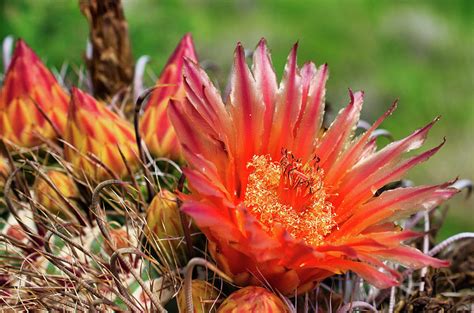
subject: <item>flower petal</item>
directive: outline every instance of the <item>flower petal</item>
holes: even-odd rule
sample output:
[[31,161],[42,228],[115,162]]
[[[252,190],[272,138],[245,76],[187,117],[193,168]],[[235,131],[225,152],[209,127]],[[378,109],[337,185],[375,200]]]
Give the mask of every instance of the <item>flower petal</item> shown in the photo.
[[[241,187],[237,194],[242,194],[245,189],[247,174],[247,164],[255,154],[259,152],[262,145],[263,122],[265,107],[261,96],[257,91],[256,83],[246,63],[245,59],[244,48],[239,43],[235,51],[234,64],[231,79],[230,106],[235,129],[239,130],[235,135],[235,155]],[[248,139],[253,137],[253,141]]]
[[339,113],[336,119],[325,134],[316,148],[314,153],[320,158],[319,166],[326,172],[328,172],[332,164],[342,151],[345,146],[347,141],[351,136],[354,130],[355,125],[359,119],[360,111],[362,107],[364,92],[357,92],[354,94],[350,90],[350,96],[351,100],[348,106]]
[[418,148],[422,145],[429,131],[437,120],[437,119],[424,127],[416,131],[409,136],[401,140],[391,143],[381,150],[362,160],[353,167],[343,180],[339,186],[337,199],[333,199],[337,205],[347,196],[348,192],[354,189],[354,187],[359,185],[366,180],[371,173],[376,173],[383,168],[389,168],[389,165],[395,166],[396,161],[398,161],[402,154]]
[[333,232],[332,236],[347,236],[356,235],[363,231],[370,226],[389,221],[394,221],[412,214],[421,210],[430,210],[432,209],[458,192],[455,188],[447,188],[448,185],[444,185],[411,187],[409,188],[400,188],[384,192],[380,196],[356,209],[353,216],[341,225],[338,230]]
[[338,183],[342,178],[357,161],[361,160],[364,155],[365,150],[372,145],[373,145],[375,149],[375,140],[371,142],[370,138],[374,130],[376,130],[380,125],[387,117],[391,115],[396,108],[398,102],[394,102],[392,106],[354,143],[345,151],[343,153],[331,167],[330,169],[326,171],[325,182],[327,184],[330,186],[337,186]]
[[288,148],[293,146],[293,130],[297,121],[301,107],[302,87],[301,82],[301,78],[297,64],[297,58],[296,54],[297,50],[297,44],[295,44],[288,57],[278,94],[278,98],[276,103],[271,134],[270,136],[269,153],[273,160],[278,160],[281,156],[281,148]]
[[336,212],[338,216],[337,218],[339,222],[347,217],[346,213],[359,204],[369,200],[375,193],[379,189],[390,182],[400,179],[407,171],[418,164],[427,160],[439,150],[444,145],[444,141],[440,145],[417,156],[412,157],[405,161],[395,166],[388,165],[387,168],[380,169],[373,174],[369,175],[356,186],[348,193],[346,195]]
[[[325,65],[320,66],[316,73],[311,80],[307,96],[305,97],[306,93],[303,92],[302,106],[299,119],[294,131],[295,133],[295,140],[293,148],[294,154],[300,156],[303,160],[307,160],[310,155],[314,150],[315,140],[319,133],[323,119],[325,100],[325,86],[328,76],[328,67],[326,63]],[[304,74],[308,71],[312,71],[312,63],[309,64],[306,69],[304,66],[302,71],[303,77],[304,82],[310,75]]]
[[391,260],[395,262],[403,265],[409,268],[418,269],[427,266],[431,266],[436,268],[449,266],[450,262],[445,260],[442,260],[429,256],[414,248],[405,246],[395,248],[391,249],[377,252],[376,255],[386,260]]
[[276,96],[278,90],[276,77],[271,60],[270,54],[267,47],[265,39],[262,38],[257,46],[253,56],[253,66],[252,70],[254,74],[257,87],[262,95],[262,99],[265,106],[264,122],[263,146],[268,144],[273,119]]

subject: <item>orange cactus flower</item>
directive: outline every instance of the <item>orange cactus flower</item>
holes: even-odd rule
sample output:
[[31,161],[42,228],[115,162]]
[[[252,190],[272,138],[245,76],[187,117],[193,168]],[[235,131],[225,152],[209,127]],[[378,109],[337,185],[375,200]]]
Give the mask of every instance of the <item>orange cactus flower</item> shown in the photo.
[[290,311],[287,305],[277,296],[266,289],[261,287],[250,286],[241,289],[233,293],[222,303],[217,312],[220,313],[271,313],[289,313]]
[[4,85],[0,92],[0,136],[18,145],[25,147],[30,147],[40,144],[43,138],[52,139],[64,132],[66,124],[69,96],[60,86],[52,74],[44,65],[30,47],[29,48],[24,41],[18,40],[13,57],[5,77]]
[[430,257],[402,243],[418,234],[403,230],[393,222],[421,210],[429,210],[457,192],[447,184],[393,189],[375,197],[375,192],[387,184],[400,179],[409,169],[432,156],[442,145],[415,156],[404,158],[405,153],[421,146],[434,122],[416,131],[404,139],[392,143],[377,151],[373,132],[394,109],[395,105],[368,130],[360,136],[353,136],[363,102],[363,92],[350,93],[350,104],[341,111],[327,131],[320,131],[324,111],[325,85],[328,75],[327,64],[318,68],[312,63],[307,63],[299,70],[296,57],[297,45],[291,50],[279,87],[266,44],[263,39],[254,51],[252,72],[246,64],[243,47],[239,44],[236,49],[228,102],[225,106],[218,92],[202,69],[190,60],[185,62],[185,82],[188,87],[186,100],[171,103],[169,113],[189,166],[185,171],[191,191],[191,195],[181,195],[183,202],[182,210],[191,216],[208,238],[210,252],[220,267],[240,285],[257,285],[265,282],[286,295],[304,292],[326,277],[351,270],[378,288],[400,284],[400,275],[383,262],[389,260],[411,268],[447,266],[447,262]]
[[67,128],[65,134],[65,140],[67,143],[64,150],[64,154],[67,161],[71,162],[78,172],[82,172],[87,177],[95,181],[99,181],[114,177],[123,177],[127,175],[128,171],[124,159],[132,170],[138,163],[138,155],[134,132],[133,128],[130,123],[120,117],[106,107],[103,103],[99,102],[86,93],[76,88],[73,88],[71,101],[69,111]]
[[152,94],[140,122],[140,130],[144,138],[146,144],[152,155],[169,157],[177,160],[180,156],[179,144],[174,130],[168,118],[167,109],[170,98],[177,99],[182,99],[185,95],[182,74],[182,70],[184,58],[188,58],[196,62],[197,58],[194,47],[191,35],[187,34],[182,39],[169,59],[156,84],[157,88]]

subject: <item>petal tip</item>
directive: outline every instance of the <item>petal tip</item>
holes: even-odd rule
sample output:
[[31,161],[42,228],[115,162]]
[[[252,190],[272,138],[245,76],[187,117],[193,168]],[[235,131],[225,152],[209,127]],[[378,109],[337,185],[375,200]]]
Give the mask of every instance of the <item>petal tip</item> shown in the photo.
[[260,47],[265,49],[266,51],[267,47],[267,41],[263,36],[259,41],[257,45],[257,47]]

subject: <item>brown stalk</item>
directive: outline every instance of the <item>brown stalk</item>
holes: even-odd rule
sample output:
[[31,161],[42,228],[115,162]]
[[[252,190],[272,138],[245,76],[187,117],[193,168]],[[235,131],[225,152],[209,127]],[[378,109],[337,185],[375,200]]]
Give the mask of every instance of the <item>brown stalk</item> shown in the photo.
[[92,57],[85,61],[90,72],[95,96],[100,99],[105,100],[109,100],[117,93],[128,88],[132,82],[133,76],[133,61],[130,42],[128,32],[128,24],[125,18],[121,0],[80,0],[79,4],[81,11],[88,21],[90,31],[89,37],[92,47]]

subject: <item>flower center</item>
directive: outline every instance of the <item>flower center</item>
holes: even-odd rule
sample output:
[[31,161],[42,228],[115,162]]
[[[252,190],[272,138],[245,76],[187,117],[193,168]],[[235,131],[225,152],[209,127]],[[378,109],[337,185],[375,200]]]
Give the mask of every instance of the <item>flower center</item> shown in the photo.
[[284,227],[294,238],[301,239],[311,245],[319,245],[325,237],[336,224],[334,220],[333,206],[328,200],[323,183],[323,171],[317,166],[319,159],[315,158],[306,164],[297,159],[289,151],[284,151],[280,162],[273,161],[269,155],[255,155],[247,166],[252,171],[248,178],[247,186],[244,203],[251,213],[258,218],[268,232],[272,233],[274,226]]

